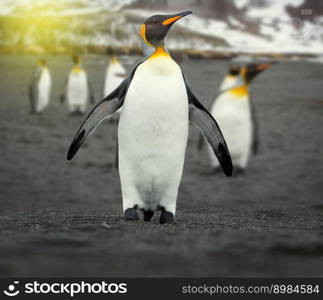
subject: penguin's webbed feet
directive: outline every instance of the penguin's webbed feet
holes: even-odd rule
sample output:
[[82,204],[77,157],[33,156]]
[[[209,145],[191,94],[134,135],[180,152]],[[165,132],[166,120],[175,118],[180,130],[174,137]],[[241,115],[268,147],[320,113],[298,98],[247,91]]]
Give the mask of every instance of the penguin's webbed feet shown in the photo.
[[174,217],[173,213],[166,211],[166,209],[162,207],[161,209],[160,224],[173,224],[174,222]]
[[[168,211],[163,207],[160,208],[161,212],[159,223],[162,224],[173,224],[174,222],[174,214]],[[124,213],[126,221],[135,221],[139,220],[139,214],[138,216],[137,206],[134,206],[136,207],[126,209]],[[147,222],[151,221],[151,220],[154,215],[154,211],[148,210],[147,211],[143,210],[143,218],[145,222]]]
[[137,207],[132,207],[134,208],[130,208],[126,209],[124,213],[126,220],[131,221],[135,221],[139,220],[138,212],[137,211]]

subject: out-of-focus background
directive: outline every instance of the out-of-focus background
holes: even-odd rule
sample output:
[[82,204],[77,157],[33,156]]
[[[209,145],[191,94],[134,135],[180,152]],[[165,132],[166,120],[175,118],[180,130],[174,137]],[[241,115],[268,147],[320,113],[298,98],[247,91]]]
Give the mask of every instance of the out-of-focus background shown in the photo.
[[145,18],[155,13],[181,11],[187,9],[193,10],[194,14],[178,23],[169,35],[168,40],[168,48],[175,50],[185,50],[187,53],[204,56],[208,55],[231,56],[237,53],[247,53],[289,56],[295,54],[322,54],[323,48],[322,42],[323,30],[323,5],[321,1],[311,0],[224,0],[212,1],[190,0],[159,0],[57,0],[2,0],[0,6],[0,20],[1,24],[0,47],[1,53],[20,54],[30,53],[35,54],[67,54],[77,49],[86,53],[105,53],[106,47],[117,49],[121,53],[139,53],[138,27]]
[[[157,1],[117,0],[0,0],[0,276],[258,276],[323,276],[323,202],[323,142],[322,138],[323,116],[323,2],[313,0],[199,0],[161,0]],[[127,71],[141,57],[139,27],[145,18],[153,14],[182,11],[190,8],[195,13],[175,23],[167,38],[167,47],[180,58],[181,67],[204,105],[210,108],[218,88],[232,63],[243,63],[264,60],[274,60],[280,62],[258,76],[250,86],[259,126],[260,147],[258,156],[252,156],[245,176],[230,178],[212,173],[206,150],[197,152],[198,131],[191,127],[183,176],[178,199],[177,224],[170,226],[160,226],[156,217],[151,223],[123,221],[119,175],[113,166],[116,144],[117,125],[105,121],[88,140],[71,163],[65,160],[67,149],[84,117],[71,117],[65,104],[60,104],[59,97],[72,64],[70,56],[76,53],[82,54],[83,66],[93,85],[96,103],[101,99],[105,74],[108,63],[107,52],[113,50]],[[45,58],[52,77],[51,102],[42,114],[29,115],[28,87],[38,58]]]

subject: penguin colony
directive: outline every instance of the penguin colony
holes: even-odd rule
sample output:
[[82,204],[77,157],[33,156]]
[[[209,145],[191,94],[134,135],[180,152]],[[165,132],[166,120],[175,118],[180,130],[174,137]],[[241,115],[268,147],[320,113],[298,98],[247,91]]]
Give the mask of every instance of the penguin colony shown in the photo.
[[[224,79],[212,106],[211,111],[212,116],[217,120],[226,140],[232,159],[235,171],[235,175],[244,174],[251,153],[257,154],[259,141],[257,123],[254,106],[250,97],[249,86],[253,79],[259,74],[270,67],[273,63],[264,63],[262,64],[249,64],[243,67],[237,66],[230,66],[229,73]],[[216,157],[212,154],[212,150],[208,145],[208,150],[212,166],[215,172],[218,172],[220,167]]]
[[[106,71],[102,100],[94,106],[78,130],[68,150],[67,159],[71,160],[87,138],[103,120],[111,118],[119,113],[118,134],[118,163],[121,185],[124,215],[127,220],[135,221],[139,219],[138,210],[142,211],[144,220],[150,221],[156,211],[160,211],[160,224],[172,224],[175,218],[178,190],[182,176],[189,129],[189,122],[198,127],[207,144],[211,165],[216,172],[222,170],[227,176],[231,176],[235,168],[235,174],[244,173],[251,151],[257,153],[257,131],[256,120],[249,92],[249,85],[254,78],[272,64],[250,64],[246,66],[232,66],[221,84],[219,91],[209,112],[196,97],[188,83],[180,67],[172,58],[164,44],[164,40],[168,32],[175,22],[188,15],[192,12],[186,11],[172,15],[154,15],[145,20],[140,29],[144,59],[137,64],[128,75],[116,57],[112,57]],[[94,103],[93,91],[85,70],[81,66],[80,56],[74,56],[73,60],[74,64],[69,74],[61,96],[61,102],[66,102],[71,115],[85,113],[89,103]],[[44,60],[40,60],[32,76],[30,87],[31,113],[41,113],[48,106],[51,83],[51,77]]]
[[[82,66],[80,56],[75,55],[72,57],[73,65],[65,82],[65,84],[60,96],[60,102],[62,103],[66,102],[69,111],[71,115],[85,114],[89,104],[94,104],[95,99],[91,82]],[[32,74],[32,78],[29,86],[30,110],[31,113],[39,113],[43,112],[49,103],[50,98],[51,76],[45,60],[41,59],[37,63],[36,67]],[[125,71],[123,67],[116,57],[113,55],[107,67],[103,94],[106,95],[110,93],[116,87],[117,87],[125,76]]]

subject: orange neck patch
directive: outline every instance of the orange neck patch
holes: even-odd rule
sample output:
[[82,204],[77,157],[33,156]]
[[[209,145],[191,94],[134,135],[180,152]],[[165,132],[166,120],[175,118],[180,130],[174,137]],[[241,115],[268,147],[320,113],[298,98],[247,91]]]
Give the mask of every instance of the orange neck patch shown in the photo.
[[235,75],[228,75],[227,74],[226,79],[233,80],[237,78]]
[[229,91],[235,98],[239,99],[247,97],[249,92],[248,89],[249,88],[245,85],[241,85],[241,86],[230,89],[230,91]]
[[117,64],[118,62],[118,60],[114,55],[111,60],[112,65],[113,64]]
[[169,57],[169,55],[165,50],[165,49],[161,47],[157,47],[159,48],[156,48],[155,52],[151,55],[149,59],[155,58],[162,57],[162,56]]
[[75,66],[74,66],[72,70],[73,73],[79,73],[83,70],[82,69],[79,65]]

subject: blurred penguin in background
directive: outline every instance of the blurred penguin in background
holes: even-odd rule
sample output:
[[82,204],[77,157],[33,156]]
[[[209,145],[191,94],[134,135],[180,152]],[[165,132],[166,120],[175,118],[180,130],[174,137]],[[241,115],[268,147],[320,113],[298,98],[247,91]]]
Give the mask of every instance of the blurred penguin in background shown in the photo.
[[84,114],[88,106],[89,102],[94,103],[94,96],[92,86],[86,72],[81,65],[81,59],[79,55],[74,55],[72,59],[74,64],[68,76],[63,92],[61,96],[61,102],[67,101],[67,104],[71,115],[80,115]]
[[40,113],[46,108],[49,103],[50,99],[51,80],[51,76],[47,66],[46,60],[43,59],[38,60],[36,68],[33,72],[31,82],[29,88],[30,103],[31,105],[30,113],[34,114],[36,113]]
[[103,97],[104,97],[108,95],[116,88],[117,88],[126,76],[127,74],[124,68],[118,59],[115,55],[111,55],[113,56],[109,56],[109,62],[106,71],[104,86],[103,93]]
[[[127,75],[126,71],[116,56],[117,55],[111,54],[113,55],[109,55],[109,61],[107,66],[104,84],[103,95],[103,97],[105,97],[115,90],[124,79]],[[117,122],[117,119],[118,121],[121,110],[120,108],[113,117],[107,118],[112,122]]]
[[[251,152],[257,155],[258,149],[258,135],[257,120],[255,114],[255,110],[249,92],[249,86],[253,79],[259,74],[270,67],[273,63],[264,63],[262,64],[249,64],[245,66],[231,66],[227,75],[224,79],[211,109],[211,114],[217,120],[219,125],[226,140],[232,159],[234,171],[234,175],[244,174],[246,169]],[[221,169],[218,161],[210,146],[208,150],[211,161],[211,165],[217,173]]]

